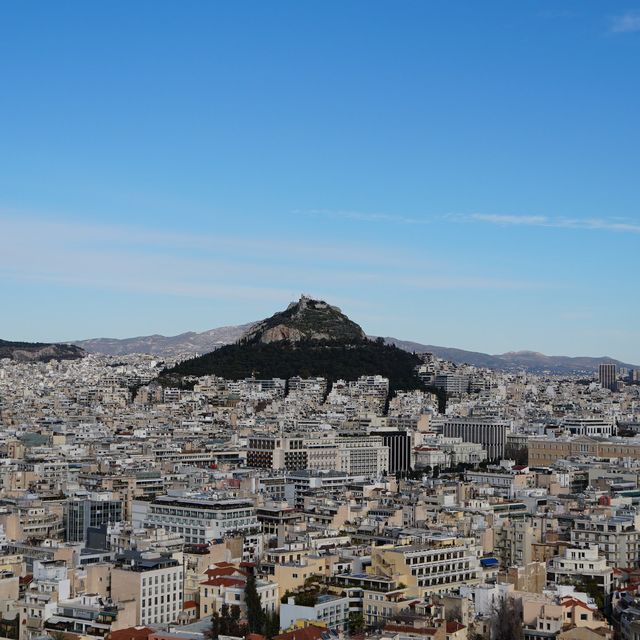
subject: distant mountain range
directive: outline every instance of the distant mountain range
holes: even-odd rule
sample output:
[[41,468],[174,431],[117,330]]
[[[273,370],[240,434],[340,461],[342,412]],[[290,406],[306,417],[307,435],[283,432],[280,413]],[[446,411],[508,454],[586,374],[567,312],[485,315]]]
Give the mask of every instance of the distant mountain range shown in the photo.
[[199,333],[193,332],[187,332],[174,336],[152,335],[121,339],[109,338],[99,338],[71,342],[90,353],[97,353],[117,356],[138,353],[150,354],[162,356],[174,356],[188,354],[194,355],[207,353],[227,344],[234,343],[244,335],[255,323],[248,323],[243,325],[219,327]]
[[47,362],[51,360],[59,360],[78,359],[83,357],[87,354],[80,347],[69,344],[15,342],[0,340],[0,359],[8,358],[20,362]]
[[[611,363],[628,368],[640,368],[640,366],[622,362],[606,356],[598,357],[584,357],[550,356],[531,351],[520,351],[494,355],[448,347],[444,347],[403,340],[392,337],[384,337],[385,343],[394,345],[406,351],[420,353],[429,352],[440,358],[459,364],[466,364],[498,370],[515,371],[524,370],[536,373],[547,372],[558,374],[595,373],[600,363]],[[122,339],[99,338],[72,342],[89,353],[100,353],[112,355],[124,355],[136,353],[144,353],[165,356],[191,355],[208,353],[225,345],[234,343],[245,336],[251,336],[251,329],[261,324],[254,322],[236,326],[225,326],[199,333],[189,332],[173,336],[154,335]]]
[[474,366],[506,371],[517,371],[524,370],[534,373],[550,372],[557,374],[593,373],[597,371],[600,364],[611,363],[624,368],[640,368],[636,365],[625,363],[606,356],[598,357],[590,357],[548,356],[541,353],[530,351],[520,351],[494,355],[448,347],[442,347],[401,340],[391,337],[384,337],[385,342],[406,350],[418,353],[425,353],[429,352],[440,358],[459,364],[468,364]]

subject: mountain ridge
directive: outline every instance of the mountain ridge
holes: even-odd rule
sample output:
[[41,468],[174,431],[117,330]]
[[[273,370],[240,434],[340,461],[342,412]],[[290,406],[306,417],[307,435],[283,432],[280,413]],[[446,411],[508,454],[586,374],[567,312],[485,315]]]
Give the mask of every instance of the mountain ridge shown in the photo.
[[226,344],[234,343],[256,323],[245,323],[247,324],[223,326],[200,332],[189,331],[173,336],[166,336],[158,334],[128,338],[98,338],[73,341],[70,343],[80,347],[91,353],[99,353],[116,356],[143,353],[161,356],[175,356],[187,353],[206,353]]
[[[385,342],[410,352],[422,353],[429,352],[438,357],[460,364],[466,364],[500,370],[517,370],[523,368],[532,372],[549,371],[560,374],[586,372],[596,372],[600,363],[613,363],[620,367],[633,368],[640,368],[640,366],[631,364],[606,356],[595,357],[583,356],[551,356],[530,350],[511,351],[501,354],[493,354],[456,348],[426,344],[415,341],[404,340],[389,336],[384,338]],[[80,347],[90,353],[103,353],[109,355],[124,355],[136,353],[147,353],[160,356],[170,356],[203,354],[239,340],[259,322],[250,322],[245,324],[224,326],[201,332],[186,332],[173,336],[154,335],[120,339],[112,338],[103,338],[75,341],[69,343]]]
[[0,359],[8,358],[16,361],[25,363],[32,362],[48,362],[52,360],[59,360],[80,359],[86,355],[83,349],[75,345],[64,343],[48,343],[9,341],[0,339]]
[[539,373],[548,371],[559,374],[591,373],[596,372],[600,364],[611,363],[623,368],[638,368],[638,365],[631,364],[606,356],[597,357],[581,356],[550,356],[537,352],[529,350],[512,351],[501,354],[491,354],[460,349],[452,347],[444,347],[397,339],[392,337],[384,337],[385,342],[418,353],[431,353],[440,358],[459,364],[467,364],[475,366],[505,371],[526,370],[533,373]]

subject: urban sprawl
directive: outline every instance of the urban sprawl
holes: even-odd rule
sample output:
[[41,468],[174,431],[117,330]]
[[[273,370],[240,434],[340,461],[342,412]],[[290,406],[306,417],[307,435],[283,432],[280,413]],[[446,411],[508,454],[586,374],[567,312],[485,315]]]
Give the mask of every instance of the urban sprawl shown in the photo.
[[174,388],[154,382],[167,362],[150,355],[105,356],[93,354],[78,360],[41,363],[0,362],[0,639],[197,640],[207,638],[314,640],[349,637],[397,640],[555,639],[564,640],[640,639],[640,390],[638,373],[602,364],[598,373],[564,375],[501,372],[453,364],[425,353],[419,372],[425,389],[389,394],[389,380],[380,376],[330,382],[323,378],[225,380],[215,376],[199,377],[190,388]]

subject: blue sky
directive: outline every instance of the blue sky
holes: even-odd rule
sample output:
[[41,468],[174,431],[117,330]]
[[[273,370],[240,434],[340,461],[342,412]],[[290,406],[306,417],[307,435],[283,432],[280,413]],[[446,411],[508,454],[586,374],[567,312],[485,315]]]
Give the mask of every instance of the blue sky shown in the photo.
[[417,1],[279,2],[4,3],[0,8],[0,290],[5,305],[0,316],[0,338],[54,340],[180,332],[244,322],[270,315],[304,292],[336,303],[370,333],[496,353],[524,349],[567,355],[609,355],[640,364],[640,175],[640,2]]

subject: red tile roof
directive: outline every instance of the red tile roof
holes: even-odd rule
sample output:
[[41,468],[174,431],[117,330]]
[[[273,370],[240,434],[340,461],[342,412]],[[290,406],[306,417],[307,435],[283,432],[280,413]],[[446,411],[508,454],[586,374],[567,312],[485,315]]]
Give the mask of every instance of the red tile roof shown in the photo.
[[107,636],[109,640],[146,640],[154,631],[153,629],[143,626],[138,627],[132,627],[110,632]]
[[273,640],[319,640],[321,637],[327,630],[326,628],[313,625],[310,624],[306,627],[287,632],[274,636]]
[[240,569],[236,565],[226,562],[221,562],[209,568],[204,572],[209,578],[220,577],[237,575],[246,577],[248,574]]
[[245,584],[244,580],[236,578],[224,577],[217,577],[208,579],[210,580],[199,583],[203,585],[214,586],[223,586],[227,587],[236,586],[241,586]]
[[240,571],[233,566],[226,567],[222,567],[210,568],[203,572],[209,576],[226,576],[231,575]]
[[591,611],[591,608],[581,601],[574,598],[566,597],[561,600],[562,606],[567,607],[581,607],[590,611]]
[[432,636],[436,635],[438,629],[433,627],[419,628],[414,627],[410,625],[403,625],[387,624],[384,628],[385,631],[390,631],[404,633],[410,633],[415,635]]

